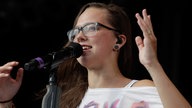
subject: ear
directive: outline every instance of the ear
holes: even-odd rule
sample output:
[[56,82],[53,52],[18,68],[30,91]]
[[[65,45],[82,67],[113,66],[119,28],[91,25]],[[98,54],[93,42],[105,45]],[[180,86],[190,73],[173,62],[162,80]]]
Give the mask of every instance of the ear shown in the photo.
[[122,34],[117,36],[117,40],[116,44],[120,45],[118,46],[121,47],[126,43],[126,39],[127,39],[125,35]]

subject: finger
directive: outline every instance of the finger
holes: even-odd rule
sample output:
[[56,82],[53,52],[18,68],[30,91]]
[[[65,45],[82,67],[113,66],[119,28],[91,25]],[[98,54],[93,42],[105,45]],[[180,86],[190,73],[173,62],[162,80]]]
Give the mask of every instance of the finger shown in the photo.
[[143,33],[144,37],[146,37],[149,33],[146,25],[144,21],[141,17],[139,13],[135,13],[137,14],[135,15],[137,19],[137,22],[139,26]]
[[0,73],[10,73],[13,68],[12,66],[4,66],[0,67]]
[[15,61],[11,61],[13,62],[9,62],[7,63],[2,66],[0,66],[0,70],[3,70],[8,69],[8,70],[12,69],[13,66],[17,66],[19,63]]
[[10,75],[6,73],[0,73],[0,78],[7,77]]
[[23,68],[19,68],[17,73],[16,80],[18,82],[21,84],[23,77],[23,72],[24,72]]
[[136,44],[139,50],[142,50],[140,49],[144,47],[144,46],[142,38],[139,36],[138,35],[135,39]]
[[10,73],[14,66],[17,66],[19,63],[20,62],[12,61],[10,62],[9,62],[5,64],[2,66],[0,66],[0,73]]
[[[148,36],[152,35],[153,31],[149,25],[148,25],[146,21],[145,22],[146,18],[145,19],[145,21],[140,15],[139,13],[135,13],[137,14],[135,15],[137,19],[137,22],[141,29],[143,33],[144,37],[150,37]],[[144,11],[143,15],[146,17],[147,17],[148,17]]]
[[150,15],[147,14],[147,10],[145,9],[144,8],[142,12],[143,18],[146,24],[150,27],[151,25]]
[[144,8],[142,12],[143,18],[144,20],[146,25],[147,25],[149,31],[150,29],[149,33],[152,33],[153,31],[153,29],[151,21],[151,16],[147,14],[147,10],[145,9]]
[[7,63],[3,66],[16,66],[20,63],[16,61],[12,61]]

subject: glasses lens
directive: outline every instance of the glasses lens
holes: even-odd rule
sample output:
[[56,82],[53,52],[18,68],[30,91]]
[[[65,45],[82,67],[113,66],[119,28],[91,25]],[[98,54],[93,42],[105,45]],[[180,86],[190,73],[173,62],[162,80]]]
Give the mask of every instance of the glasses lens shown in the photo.
[[73,41],[76,35],[79,33],[79,29],[75,28],[76,29],[73,29],[67,32],[67,34],[69,41]]
[[97,29],[98,31],[98,27],[97,23],[90,23],[86,25],[81,28],[82,27],[78,28],[75,28],[67,32],[67,34],[69,41],[73,41],[74,40],[76,35],[81,31],[82,31],[85,36],[92,36],[96,35]]
[[93,23],[89,24],[83,27],[83,32],[85,36],[94,36],[96,34],[97,30],[97,24],[96,23]]

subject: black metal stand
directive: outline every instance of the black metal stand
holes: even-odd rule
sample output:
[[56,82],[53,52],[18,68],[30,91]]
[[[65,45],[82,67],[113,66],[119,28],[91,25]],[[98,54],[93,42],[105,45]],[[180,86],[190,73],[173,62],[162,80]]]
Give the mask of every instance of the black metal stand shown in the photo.
[[44,96],[42,102],[42,108],[59,108],[59,101],[61,90],[56,84],[56,80],[55,73],[54,71],[50,73],[49,80],[49,84],[46,86],[47,90],[46,94]]

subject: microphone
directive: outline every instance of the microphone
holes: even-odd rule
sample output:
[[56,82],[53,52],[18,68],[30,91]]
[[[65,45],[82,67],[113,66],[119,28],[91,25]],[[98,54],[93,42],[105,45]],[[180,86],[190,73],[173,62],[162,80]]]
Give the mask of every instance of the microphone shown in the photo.
[[38,69],[40,70],[41,69],[48,69],[46,68],[54,69],[61,63],[65,60],[68,59],[73,58],[77,58],[81,56],[83,52],[82,46],[79,44],[74,42],[70,42],[69,45],[56,52],[49,53],[48,55],[41,57],[37,57],[31,60],[27,63],[24,64],[24,70],[31,71]]

